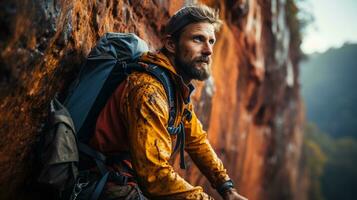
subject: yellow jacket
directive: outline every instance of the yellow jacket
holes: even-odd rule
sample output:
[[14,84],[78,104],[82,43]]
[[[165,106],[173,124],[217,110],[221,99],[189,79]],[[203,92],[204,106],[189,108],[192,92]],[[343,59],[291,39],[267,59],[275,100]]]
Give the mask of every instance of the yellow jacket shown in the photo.
[[[169,163],[170,158],[173,153],[173,146],[177,137],[169,134],[167,130],[169,114],[168,110],[169,106],[165,90],[162,84],[155,78],[145,73],[135,72],[128,76],[124,87],[120,110],[125,129],[127,130],[129,149],[132,160],[132,164],[137,176],[140,187],[147,196],[152,199],[213,199],[204,193],[202,188],[198,186],[193,186],[180,177]],[[161,53],[145,53],[141,58],[142,62],[155,64],[163,67],[169,70],[175,80],[177,101],[177,114],[175,125],[179,124],[181,120],[181,116],[185,107],[192,112],[192,117],[191,121],[185,120],[186,143],[185,150],[194,162],[211,183],[213,187],[218,186],[229,179],[225,169],[207,139],[207,133],[203,130],[200,122],[196,116],[193,109],[193,104],[184,102],[189,101],[190,91],[189,87],[185,85],[166,56]]]

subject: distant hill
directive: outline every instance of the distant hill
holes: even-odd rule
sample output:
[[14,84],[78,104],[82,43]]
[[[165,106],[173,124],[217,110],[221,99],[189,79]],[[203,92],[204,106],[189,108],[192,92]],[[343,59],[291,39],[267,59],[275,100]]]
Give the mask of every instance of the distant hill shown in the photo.
[[323,53],[317,53],[309,55],[309,59],[301,64],[301,69],[300,82],[302,86],[302,94],[304,98],[306,106],[308,120],[314,122],[319,126],[321,130],[335,137],[350,136],[357,138],[357,44],[346,44],[342,47],[337,49],[331,49]]
[[341,137],[337,139],[330,136],[323,132],[313,123],[307,123],[304,128],[303,157],[303,161],[308,171],[308,175],[311,181],[307,199],[318,200],[353,200],[357,199],[357,151],[357,139],[349,137]]

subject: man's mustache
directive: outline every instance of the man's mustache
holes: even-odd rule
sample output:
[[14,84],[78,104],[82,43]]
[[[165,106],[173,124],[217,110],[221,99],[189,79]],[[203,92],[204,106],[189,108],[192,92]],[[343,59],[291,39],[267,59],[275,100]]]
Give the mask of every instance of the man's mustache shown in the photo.
[[204,62],[208,64],[210,62],[210,58],[207,56],[201,56],[198,58],[194,60],[197,62]]

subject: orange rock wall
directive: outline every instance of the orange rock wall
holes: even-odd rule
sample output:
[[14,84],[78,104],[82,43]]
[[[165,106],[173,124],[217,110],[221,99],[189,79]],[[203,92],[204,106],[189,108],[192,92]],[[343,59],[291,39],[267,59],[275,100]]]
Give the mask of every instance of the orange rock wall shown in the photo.
[[[299,48],[300,40],[293,32],[289,16],[291,9],[296,10],[293,1],[273,0],[232,0],[222,1],[209,0],[200,2],[220,9],[224,24],[218,35],[218,40],[214,50],[213,79],[198,84],[193,98],[197,112],[209,134],[209,139],[224,163],[240,192],[250,199],[305,199],[304,192],[299,181],[299,167],[302,132],[301,128],[303,116],[299,92],[298,76]],[[108,31],[127,32],[134,32],[147,41],[153,50],[160,47],[160,33],[166,20],[180,7],[193,1],[134,0],[128,1],[111,0],[87,1],[70,0],[50,1],[15,1],[5,0],[0,3],[0,133],[0,199],[29,199],[31,192],[27,189],[31,173],[32,145],[41,129],[48,100],[58,91],[63,91],[75,76],[86,55],[99,37]],[[206,191],[219,199],[216,192],[210,188],[210,184],[198,172],[197,168],[189,161],[189,170],[179,172],[193,184],[203,185]]]

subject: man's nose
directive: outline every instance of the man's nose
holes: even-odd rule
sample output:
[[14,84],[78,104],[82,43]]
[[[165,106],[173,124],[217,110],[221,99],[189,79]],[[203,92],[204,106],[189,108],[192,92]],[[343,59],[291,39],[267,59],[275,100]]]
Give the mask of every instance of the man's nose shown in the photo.
[[204,44],[203,51],[202,53],[207,56],[211,55],[213,52],[213,45],[208,42],[207,42]]

